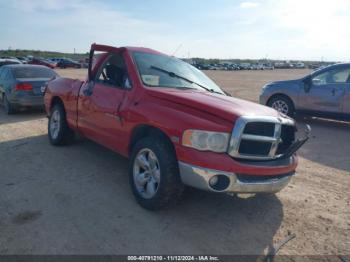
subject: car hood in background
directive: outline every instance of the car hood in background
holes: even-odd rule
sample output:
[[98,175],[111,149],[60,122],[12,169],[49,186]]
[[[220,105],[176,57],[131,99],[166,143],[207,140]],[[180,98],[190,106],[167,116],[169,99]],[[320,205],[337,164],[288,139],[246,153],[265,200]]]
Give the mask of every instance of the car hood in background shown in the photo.
[[300,78],[302,79],[289,80],[275,81],[267,84],[267,85],[271,85],[286,86],[290,86],[294,85],[298,84],[297,85],[301,83],[304,78]]

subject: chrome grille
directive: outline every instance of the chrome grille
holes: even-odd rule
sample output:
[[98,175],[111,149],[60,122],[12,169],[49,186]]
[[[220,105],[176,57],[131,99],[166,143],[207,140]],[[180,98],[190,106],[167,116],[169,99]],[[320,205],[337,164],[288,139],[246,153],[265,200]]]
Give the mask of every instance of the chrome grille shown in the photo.
[[295,122],[289,118],[277,117],[262,117],[242,116],[236,122],[231,137],[229,149],[229,153],[232,157],[237,158],[257,160],[267,160],[276,158],[286,150],[291,145],[294,140],[294,131]]

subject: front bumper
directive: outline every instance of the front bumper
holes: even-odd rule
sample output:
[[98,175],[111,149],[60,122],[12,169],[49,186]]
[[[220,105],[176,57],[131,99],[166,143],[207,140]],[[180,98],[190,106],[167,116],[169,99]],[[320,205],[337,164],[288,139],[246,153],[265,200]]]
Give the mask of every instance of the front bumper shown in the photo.
[[[243,175],[204,168],[192,165],[179,161],[179,167],[181,179],[184,184],[200,189],[214,192],[235,193],[275,193],[283,189],[289,182],[294,173],[283,174],[276,176],[260,176]],[[220,176],[224,182],[219,188],[211,185],[210,182],[213,176]]]

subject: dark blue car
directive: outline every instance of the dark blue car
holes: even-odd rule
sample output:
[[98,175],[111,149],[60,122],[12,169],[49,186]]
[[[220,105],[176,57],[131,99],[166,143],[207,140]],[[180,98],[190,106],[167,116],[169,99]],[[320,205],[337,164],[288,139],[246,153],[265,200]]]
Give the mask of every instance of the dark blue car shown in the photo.
[[51,79],[58,76],[56,72],[51,69],[44,66],[34,65],[8,65],[0,67],[0,97],[2,100],[6,114],[12,114],[22,107],[43,107],[44,104],[43,99],[43,93],[46,83]]

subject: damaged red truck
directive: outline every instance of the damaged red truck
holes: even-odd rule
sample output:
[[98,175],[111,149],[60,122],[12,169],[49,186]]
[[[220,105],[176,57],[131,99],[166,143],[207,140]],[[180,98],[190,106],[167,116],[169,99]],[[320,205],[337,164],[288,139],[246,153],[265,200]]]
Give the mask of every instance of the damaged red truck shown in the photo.
[[90,62],[87,79],[83,81],[65,78],[52,79],[48,84],[44,96],[46,110],[49,118],[48,127],[49,140],[54,145],[62,145],[70,142],[76,133],[88,138],[129,158],[130,165],[129,172],[130,185],[138,203],[145,208],[153,210],[162,208],[177,201],[186,186],[222,193],[276,193],[286,186],[295,172],[297,164],[296,151],[308,138],[296,139],[296,126],[294,120],[270,108],[250,102],[231,97],[223,91],[203,73],[185,62],[150,49],[127,47],[118,48],[109,46],[92,44],[90,54]]

